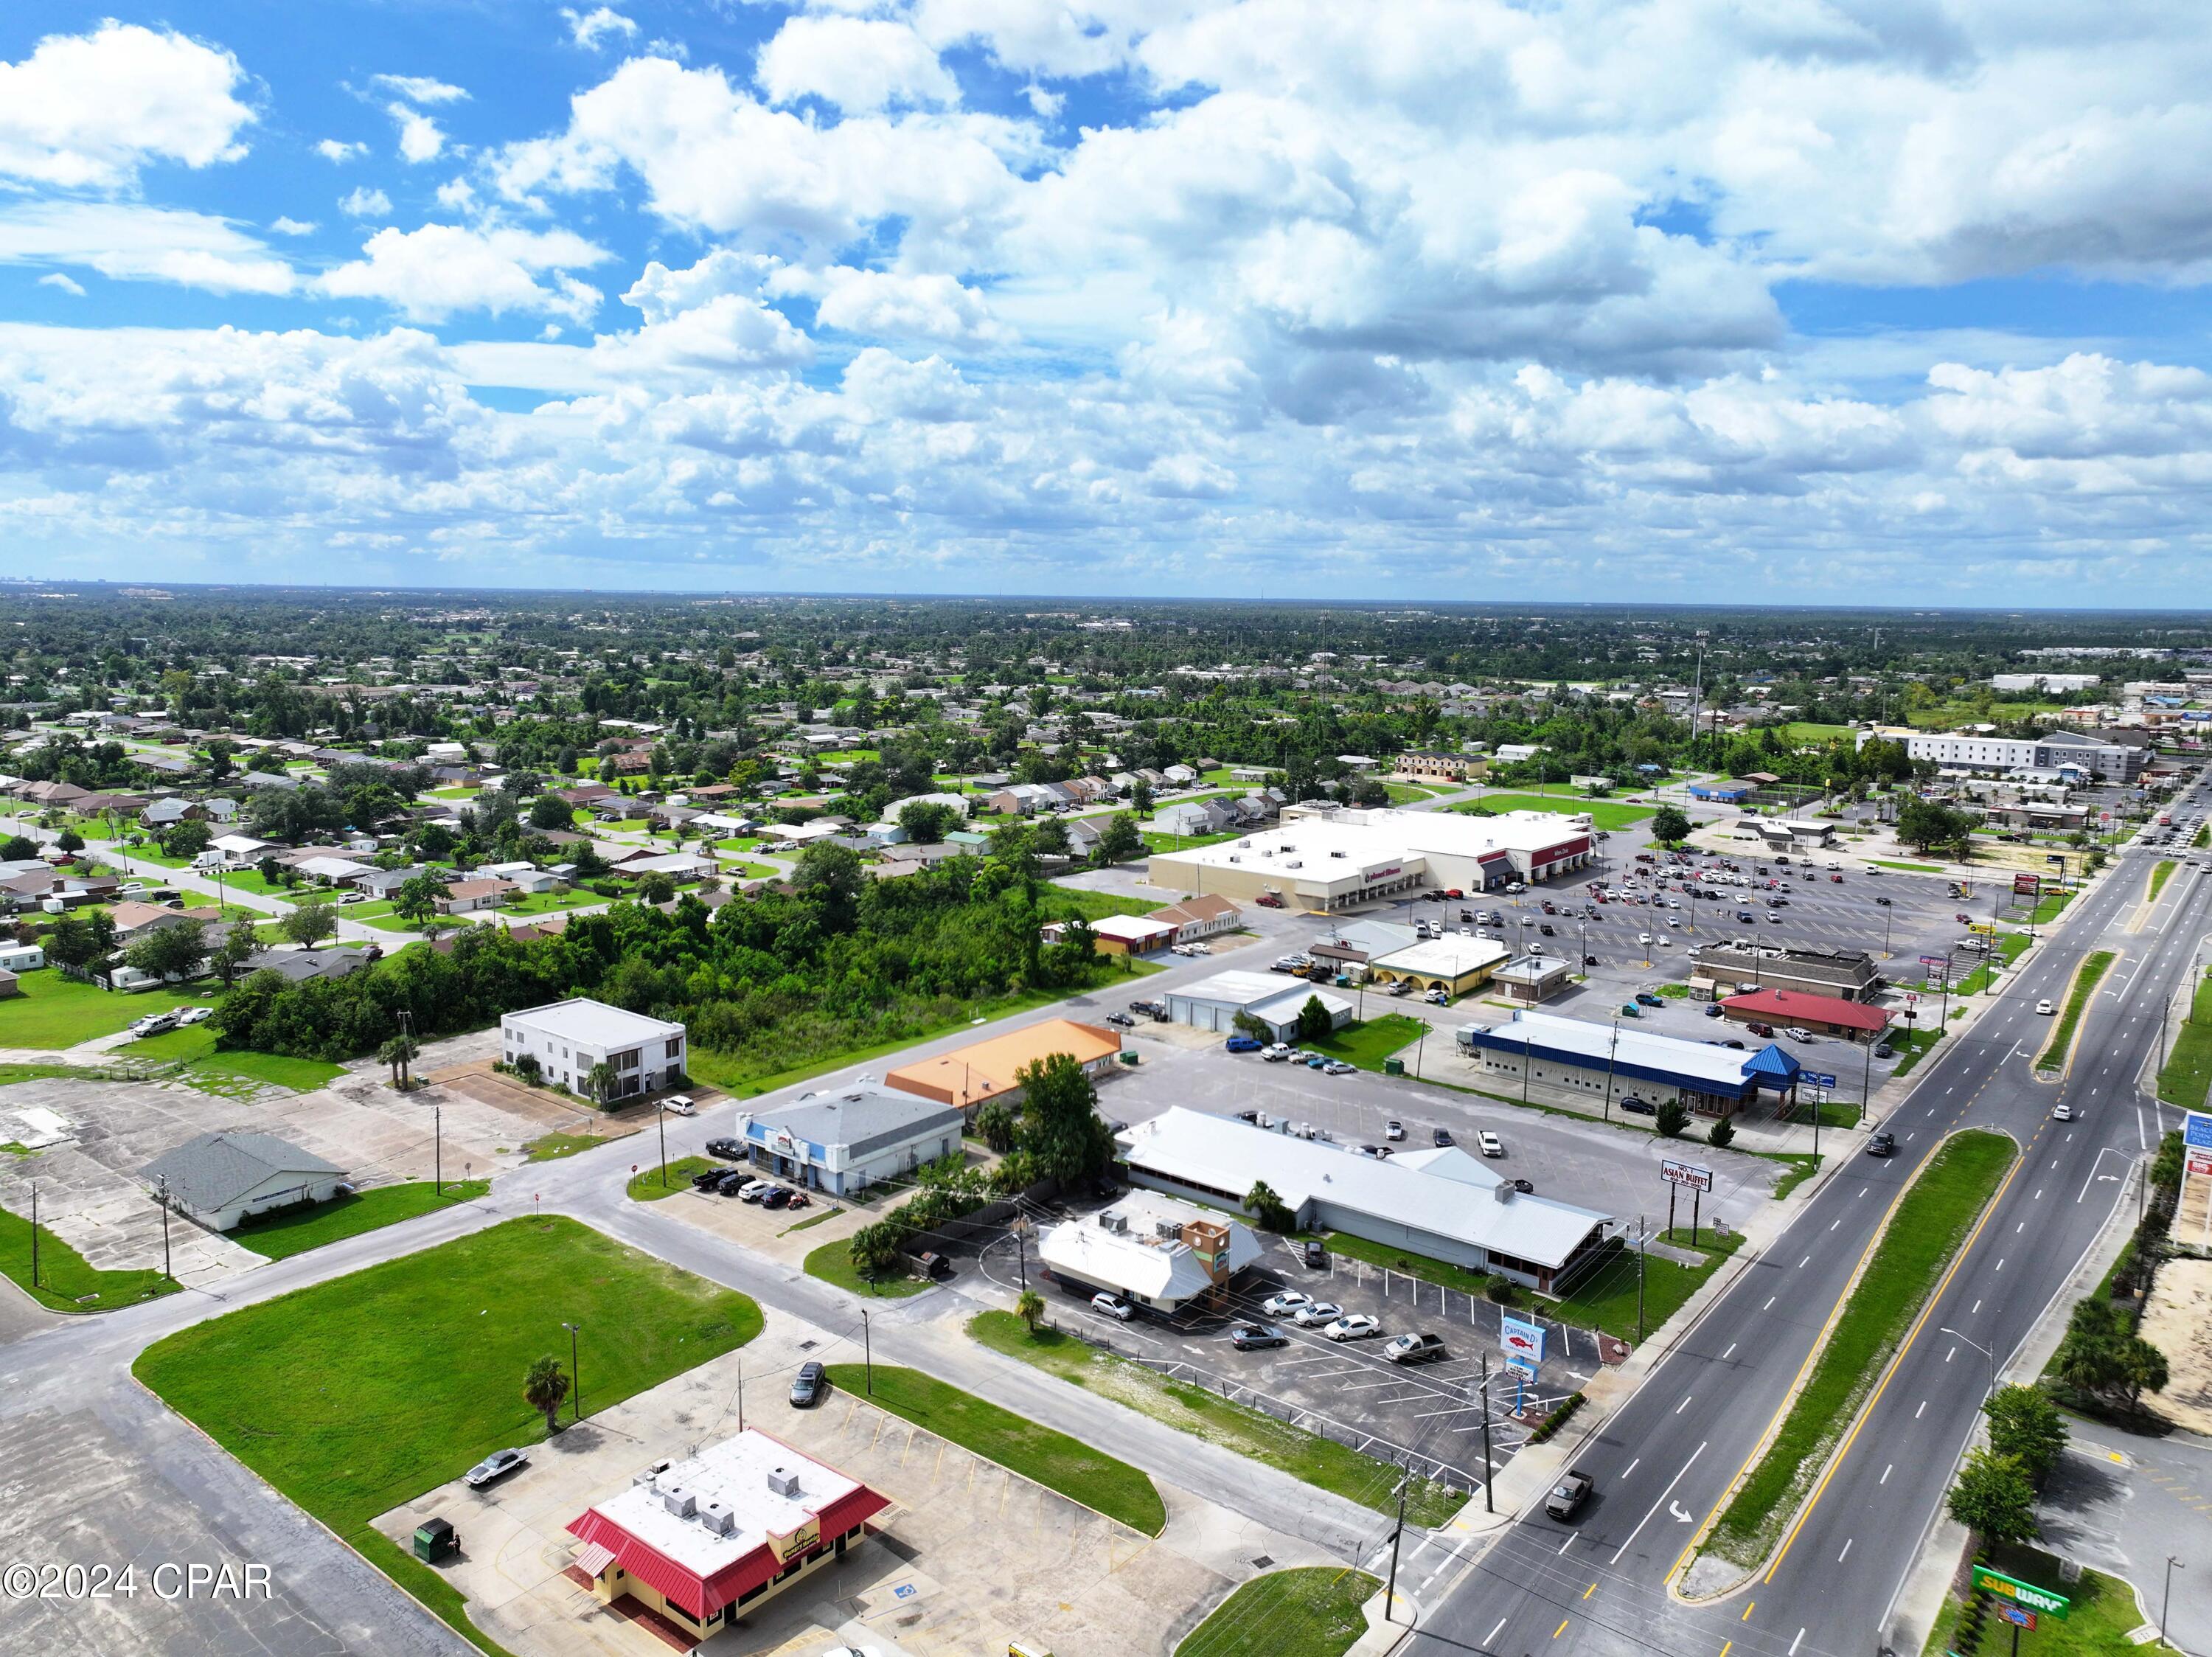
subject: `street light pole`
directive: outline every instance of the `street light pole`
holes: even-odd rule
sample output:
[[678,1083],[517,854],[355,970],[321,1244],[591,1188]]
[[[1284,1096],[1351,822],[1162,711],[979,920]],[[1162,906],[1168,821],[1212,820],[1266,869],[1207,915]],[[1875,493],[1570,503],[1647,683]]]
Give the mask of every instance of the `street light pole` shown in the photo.
[[40,1286],[39,1228],[38,1209],[39,1191],[38,1183],[34,1179],[31,1184],[31,1282],[34,1288]]
[[866,1389],[867,1396],[872,1397],[872,1345],[869,1326],[869,1314],[864,1307],[862,1313],[864,1342],[864,1362]]
[[1989,1360],[1990,1378],[1990,1396],[1993,1397],[1997,1390],[1997,1363],[1996,1355],[1992,1348],[1984,1347],[1954,1329],[1939,1325],[1939,1332],[1949,1335],[1982,1354]]
[[1489,1400],[1490,1379],[1488,1356],[1486,1350],[1481,1358],[1480,1405],[1485,1471],[1484,1477],[1484,1492],[1486,1513],[1494,1513],[1491,1420]]
[[579,1325],[574,1323],[564,1321],[561,1325],[571,1334],[572,1355],[571,1370],[572,1389],[572,1422],[580,1422],[580,1379],[578,1366],[578,1346]]
[[2174,1569],[2185,1569],[2175,1556],[2170,1555],[2166,1557],[2166,1567],[2160,1623],[2160,1640],[2162,1646],[2171,1644],[2166,1634],[2168,1616],[2170,1611],[2171,1578]]
[[665,1141],[665,1100],[657,1100],[656,1105],[659,1136],[660,1170],[660,1184],[663,1189],[667,1188],[667,1163]]

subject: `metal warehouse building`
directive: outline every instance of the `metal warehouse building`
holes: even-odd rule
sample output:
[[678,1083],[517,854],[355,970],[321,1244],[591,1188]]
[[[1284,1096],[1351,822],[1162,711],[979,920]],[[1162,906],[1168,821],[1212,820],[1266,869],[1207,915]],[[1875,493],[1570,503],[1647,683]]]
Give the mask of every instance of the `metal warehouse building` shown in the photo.
[[1564,816],[1546,812],[1513,812],[1483,818],[1446,812],[1291,807],[1279,826],[1232,841],[1158,855],[1151,860],[1148,878],[1154,885],[1250,901],[1273,891],[1311,910],[1328,911],[1353,907],[1419,887],[1471,892],[1497,889],[1514,880],[1540,881],[1583,868],[1594,858],[1591,833]]
[[1656,1089],[1701,1115],[1729,1116],[1751,1105],[1762,1087],[1793,1099],[1800,1068],[1796,1059],[1777,1045],[1754,1052],[1629,1028],[1524,1010],[1507,1022],[1464,1026],[1456,1036],[1461,1051],[1480,1065],[1486,1078],[1601,1094],[1608,1104],[1627,1095]]
[[1347,998],[1307,981],[1251,972],[1228,971],[1169,994],[1168,1006],[1170,1020],[1226,1035],[1235,1032],[1237,1014],[1248,1014],[1268,1027],[1275,1039],[1289,1039],[1295,1034],[1298,1015],[1310,999],[1318,998],[1330,1014],[1333,1027],[1341,1027],[1352,1020],[1355,1005]]
[[1326,1228],[1508,1276],[1542,1294],[1555,1294],[1597,1259],[1611,1215],[1519,1192],[1479,1159],[1455,1148],[1410,1152],[1384,1159],[1176,1106],[1116,1136],[1131,1182],[1240,1213],[1255,1183],[1265,1182],[1292,1212],[1299,1229]]

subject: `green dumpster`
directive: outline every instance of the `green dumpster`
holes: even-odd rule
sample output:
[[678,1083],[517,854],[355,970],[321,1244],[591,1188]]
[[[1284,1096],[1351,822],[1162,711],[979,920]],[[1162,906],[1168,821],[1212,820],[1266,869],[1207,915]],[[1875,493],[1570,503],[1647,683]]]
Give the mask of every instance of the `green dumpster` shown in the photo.
[[438,1563],[459,1552],[459,1537],[450,1523],[441,1518],[431,1518],[417,1526],[413,1535],[413,1548],[416,1556],[425,1563]]
[[1119,1056],[1120,1062],[1126,1065],[1134,1067],[1139,1063],[1140,1055],[1134,1051],[1124,1051]]
[[1402,1076],[1405,1073],[1404,1061],[1396,1057],[1391,1057],[1385,1060],[1384,1069],[1386,1075]]

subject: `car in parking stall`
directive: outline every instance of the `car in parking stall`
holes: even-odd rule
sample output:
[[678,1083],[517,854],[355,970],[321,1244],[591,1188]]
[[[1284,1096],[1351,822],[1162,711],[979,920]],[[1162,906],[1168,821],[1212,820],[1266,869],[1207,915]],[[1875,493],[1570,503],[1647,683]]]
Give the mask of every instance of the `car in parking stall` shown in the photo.
[[1225,1044],[1226,1051],[1231,1053],[1250,1053],[1262,1051],[1263,1044],[1255,1038],[1241,1035],[1229,1037]]
[[1125,1323],[1130,1320],[1135,1316],[1135,1307],[1121,1297],[1107,1292],[1100,1292],[1092,1296],[1090,1304],[1094,1312]]
[[830,1388],[824,1363],[817,1361],[810,1361],[801,1365],[793,1380],[789,1394],[789,1403],[793,1408],[811,1408],[820,1402]]
[[1382,1349],[1382,1355],[1387,1362],[1402,1365],[1412,1365],[1442,1361],[1449,1356],[1448,1348],[1443,1337],[1432,1332],[1407,1332],[1393,1338]]
[[1505,1155],[1505,1148],[1500,1137],[1493,1132],[1487,1130],[1478,1130],[1476,1136],[1479,1149],[1482,1157],[1492,1159],[1501,1158]]
[[1262,1303],[1261,1312],[1270,1318],[1285,1317],[1311,1303],[1313,1298],[1301,1291],[1288,1288],[1273,1295]]
[[472,1489],[483,1489],[528,1464],[529,1456],[522,1449],[511,1447],[495,1451],[467,1471],[464,1481]]
[[1341,1316],[1322,1327],[1320,1332],[1327,1339],[1339,1343],[1375,1337],[1382,1333],[1379,1319],[1369,1314],[1353,1313]]
[[1238,1325],[1231,1331],[1231,1340],[1235,1349],[1241,1351],[1285,1346],[1289,1337],[1284,1331],[1272,1325],[1262,1323],[1250,1323]]
[[1291,1314],[1291,1320],[1300,1327],[1316,1327],[1325,1325],[1345,1314],[1343,1307],[1334,1303],[1322,1301],[1310,1301],[1305,1305],[1296,1308]]

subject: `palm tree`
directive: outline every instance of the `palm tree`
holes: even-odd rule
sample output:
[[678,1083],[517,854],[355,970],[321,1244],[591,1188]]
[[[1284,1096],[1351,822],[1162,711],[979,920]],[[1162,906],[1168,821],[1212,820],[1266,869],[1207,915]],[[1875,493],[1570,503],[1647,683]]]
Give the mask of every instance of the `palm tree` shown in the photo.
[[406,1069],[417,1051],[414,1042],[405,1034],[396,1034],[383,1042],[378,1049],[378,1059],[390,1067],[395,1088],[404,1092],[410,1086]]
[[1046,1312],[1045,1304],[1040,1294],[1033,1289],[1023,1289],[1016,1302],[1015,1312],[1027,1327],[1030,1333],[1033,1337]]
[[532,1362],[526,1374],[523,1389],[525,1401],[544,1415],[549,1435],[558,1430],[557,1410],[568,1395],[571,1380],[555,1357],[547,1355]]
[[610,1066],[602,1061],[593,1064],[586,1077],[585,1087],[588,1097],[595,1103],[604,1106],[614,1085],[615,1074]]

